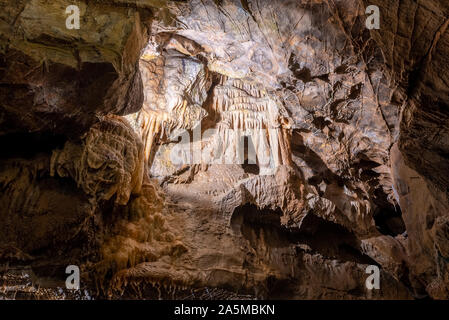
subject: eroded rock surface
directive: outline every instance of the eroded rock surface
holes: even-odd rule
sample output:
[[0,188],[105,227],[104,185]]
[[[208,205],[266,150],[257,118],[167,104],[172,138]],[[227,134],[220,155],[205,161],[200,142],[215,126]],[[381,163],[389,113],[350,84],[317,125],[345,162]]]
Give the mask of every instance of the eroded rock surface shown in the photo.
[[[0,261],[30,268],[38,275],[62,278],[67,264],[81,264],[84,280],[100,297],[127,298],[193,297],[205,288],[213,288],[223,297],[245,297],[299,299],[369,299],[448,298],[449,218],[447,145],[448,141],[446,59],[448,6],[444,1],[355,0],[327,1],[137,1],[80,2],[82,29],[65,29],[65,1],[2,1],[1,27],[1,145],[8,151],[0,160],[0,218]],[[381,29],[365,29],[365,7],[373,3],[381,8]],[[368,290],[365,284],[369,264],[381,268],[381,290]]]
[[61,132],[73,135],[89,128],[95,121],[96,116],[111,113],[125,114],[139,109],[143,98],[141,81],[137,66],[140,50],[145,44],[147,37],[144,20],[136,9],[117,6],[110,2],[80,2],[79,7],[82,18],[80,30],[66,28],[66,8],[73,3],[64,0],[52,1],[33,0],[16,2],[2,1],[1,5],[2,11],[0,35],[2,41],[1,54],[2,74],[1,107],[0,111],[2,115],[1,130],[2,134],[24,131],[44,131]]

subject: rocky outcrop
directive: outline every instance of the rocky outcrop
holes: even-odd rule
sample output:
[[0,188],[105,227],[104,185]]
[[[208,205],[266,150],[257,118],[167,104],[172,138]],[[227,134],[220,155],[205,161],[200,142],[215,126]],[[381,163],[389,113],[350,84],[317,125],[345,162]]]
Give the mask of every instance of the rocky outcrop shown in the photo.
[[81,138],[82,142],[77,142],[68,141],[62,150],[53,150],[50,166],[50,175],[64,178],[69,177],[75,181],[78,187],[97,202],[111,199],[113,195],[117,204],[126,205],[129,201],[131,194],[138,194],[142,187],[144,172],[144,162],[143,145],[124,119],[117,117],[107,117],[96,124]]
[[1,94],[2,134],[25,131],[31,132],[48,131],[75,135],[87,129],[96,121],[96,117],[110,113],[125,114],[140,109],[143,99],[141,79],[137,64],[141,48],[145,46],[146,40],[145,11],[141,15],[136,8],[116,6],[111,3],[80,2],[79,8],[82,19],[79,29],[67,29],[66,24],[66,9],[71,3],[67,1],[34,1],[19,1],[13,4],[6,1],[2,3],[2,11],[0,35],[2,41],[1,56],[2,71],[1,78],[2,87]]
[[378,4],[385,23],[382,32],[378,31],[373,32],[373,37],[382,50],[386,61],[385,70],[390,73],[397,89],[398,102],[402,104],[402,113],[398,146],[391,149],[391,159],[395,185],[408,235],[408,246],[411,270],[414,287],[425,288],[425,292],[434,298],[447,299],[446,262],[438,248],[438,243],[445,242],[445,217],[448,211],[447,203],[447,143],[448,139],[447,124],[447,85],[445,68],[447,56],[447,28],[448,4],[443,1],[425,2],[373,1],[369,3]]

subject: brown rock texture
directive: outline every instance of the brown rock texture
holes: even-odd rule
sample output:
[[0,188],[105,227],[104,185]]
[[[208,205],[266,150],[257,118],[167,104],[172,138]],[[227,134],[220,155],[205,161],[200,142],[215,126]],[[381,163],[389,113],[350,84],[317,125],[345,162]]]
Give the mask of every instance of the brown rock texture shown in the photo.
[[111,3],[81,2],[79,7],[82,18],[83,29],[67,29],[65,10],[72,2],[63,0],[53,1],[34,0],[16,2],[2,1],[1,5],[2,11],[0,36],[2,40],[1,62],[2,66],[2,86],[1,95],[2,133],[26,131],[47,131],[75,134],[93,124],[96,116],[109,113],[124,114],[139,109],[143,99],[141,79],[136,65],[139,57],[140,50],[145,44],[147,36],[140,14],[136,9],[120,7]]
[[[35,284],[46,286],[49,291],[30,290],[35,294],[60,299],[50,289],[63,285],[66,265],[75,264],[81,267],[83,287],[97,298],[203,298],[209,290],[220,298],[324,299],[449,299],[449,157],[448,97],[449,7],[446,1],[352,0],[290,0],[79,1],[81,29],[67,29],[65,25],[67,1],[32,0],[28,1],[0,1],[0,145],[5,152],[0,158],[0,271],[8,289],[11,281],[22,281],[16,270],[26,270]],[[367,5],[380,7],[380,30],[365,27]],[[380,289],[367,289],[365,282],[370,264],[380,268]],[[88,295],[69,296],[80,299]]]

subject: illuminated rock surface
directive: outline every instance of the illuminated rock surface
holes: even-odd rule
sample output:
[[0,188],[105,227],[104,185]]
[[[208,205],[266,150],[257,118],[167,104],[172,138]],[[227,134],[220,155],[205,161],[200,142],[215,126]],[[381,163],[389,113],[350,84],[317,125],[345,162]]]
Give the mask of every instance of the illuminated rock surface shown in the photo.
[[[22,283],[11,270],[27,270],[34,283],[53,288],[63,285],[66,265],[80,265],[85,294],[74,297],[125,298],[207,298],[205,288],[218,298],[346,299],[449,298],[449,165],[448,88],[449,5],[444,1],[355,0],[273,1],[264,0],[230,1],[80,1],[81,29],[68,31],[65,26],[67,1],[1,1],[0,50],[1,61],[0,144],[2,151],[0,170],[0,260],[5,284]],[[365,7],[371,4],[380,6],[381,29],[365,29]],[[365,286],[367,265],[378,265],[381,271],[381,290],[368,290]],[[32,290],[26,296],[61,298],[60,294]]]

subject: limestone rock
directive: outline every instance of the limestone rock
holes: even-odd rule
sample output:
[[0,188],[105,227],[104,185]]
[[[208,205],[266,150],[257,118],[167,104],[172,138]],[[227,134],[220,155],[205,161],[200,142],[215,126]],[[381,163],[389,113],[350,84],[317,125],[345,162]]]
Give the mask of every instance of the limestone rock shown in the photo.
[[[0,161],[0,263],[24,264],[45,277],[57,277],[67,263],[80,263],[87,282],[100,298],[186,298],[206,288],[233,297],[300,299],[403,299],[428,297],[442,299],[449,298],[448,100],[447,69],[449,5],[444,1],[378,0],[313,0],[289,1],[249,0],[131,1],[125,0],[77,1],[81,12],[80,30],[65,28],[67,0],[0,1],[0,145],[5,152]],[[381,29],[365,28],[365,6],[378,5],[381,13]],[[380,268],[381,290],[366,289],[366,268],[372,264]]]
[[35,0],[17,2],[1,1],[2,17],[0,27],[0,38],[2,42],[0,53],[2,67],[1,78],[2,88],[0,94],[2,102],[0,107],[1,117],[1,134],[24,131],[50,131],[64,133],[74,136],[87,129],[96,121],[96,116],[111,113],[125,114],[139,109],[143,99],[141,79],[138,67],[138,59],[147,39],[146,29],[139,13],[135,8],[118,7],[110,4],[82,1],[78,3],[80,14],[80,29],[70,29],[66,28],[66,8],[74,3],[64,0],[52,1]]

